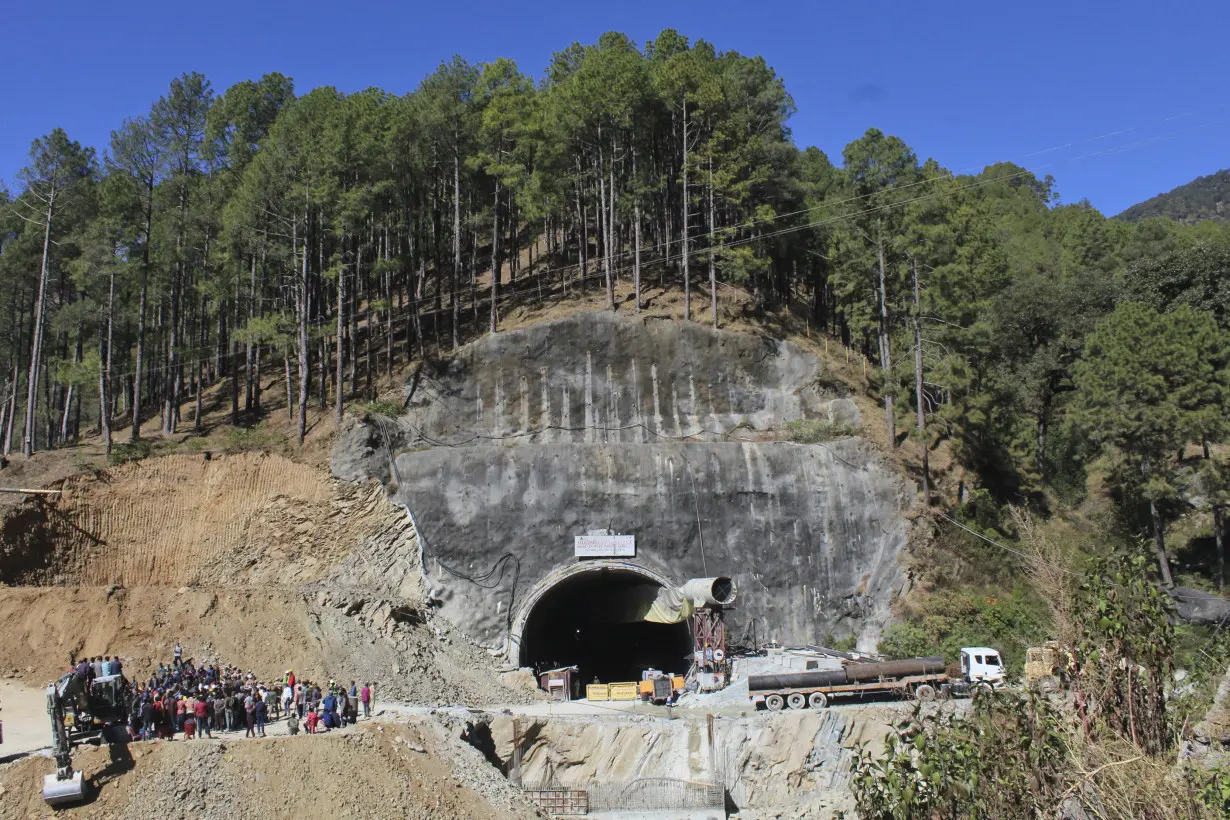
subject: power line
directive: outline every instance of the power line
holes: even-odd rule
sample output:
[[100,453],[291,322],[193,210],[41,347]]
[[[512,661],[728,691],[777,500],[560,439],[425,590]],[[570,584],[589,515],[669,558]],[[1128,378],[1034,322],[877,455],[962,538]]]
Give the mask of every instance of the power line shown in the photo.
[[[1038,557],[1013,548],[989,537],[965,525],[953,518],[938,510],[932,510],[935,514],[951,523],[959,528],[996,547],[1030,561],[1039,561]],[[1065,567],[1041,560],[1041,564],[1076,578],[1086,578],[1084,574],[1076,572]],[[1193,601],[1202,601],[1207,599],[1203,597],[1183,595],[1172,590],[1166,590],[1170,597]],[[1123,584],[1109,583],[1110,586],[1120,589],[1127,589]]]

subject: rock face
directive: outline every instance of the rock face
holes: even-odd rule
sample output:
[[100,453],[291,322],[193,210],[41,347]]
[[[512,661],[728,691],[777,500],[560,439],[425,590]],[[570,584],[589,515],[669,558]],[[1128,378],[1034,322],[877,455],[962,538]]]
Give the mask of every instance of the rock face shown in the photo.
[[855,713],[838,710],[810,711],[789,715],[720,716],[713,722],[712,747],[704,718],[608,717],[602,720],[558,718],[522,719],[519,736],[515,735],[511,717],[496,716],[490,726],[495,753],[509,768],[515,736],[521,747],[522,783],[531,788],[553,787],[589,790],[591,805],[613,794],[636,793],[636,783],[667,778],[680,781],[714,783],[722,786],[741,817],[828,818],[837,810],[854,808],[848,781],[861,744],[869,740],[877,749],[892,720],[868,710]]
[[816,390],[820,362],[791,344],[670,322],[619,319],[609,314],[581,314],[560,321],[486,338],[464,348],[449,362],[423,368],[407,384],[407,413],[400,419],[353,424],[340,435],[332,458],[335,476],[353,481],[373,475],[389,483],[394,502],[410,510],[421,538],[423,561],[446,615],[489,646],[502,646],[519,606],[544,577],[574,563],[574,536],[596,533],[635,535],[636,557],[625,559],[677,583],[696,576],[730,575],[740,587],[737,609],[727,617],[737,636],[755,620],[758,637],[798,645],[851,634],[873,644],[901,578],[896,558],[908,539],[903,511],[912,501],[913,489],[882,465],[869,445],[855,438],[808,446],[776,440],[778,430],[795,419],[857,420],[857,407]]
[[1230,612],[1230,602],[1219,596],[1196,589],[1184,587],[1177,587],[1170,591],[1176,612],[1181,619],[1190,623],[1220,623]]

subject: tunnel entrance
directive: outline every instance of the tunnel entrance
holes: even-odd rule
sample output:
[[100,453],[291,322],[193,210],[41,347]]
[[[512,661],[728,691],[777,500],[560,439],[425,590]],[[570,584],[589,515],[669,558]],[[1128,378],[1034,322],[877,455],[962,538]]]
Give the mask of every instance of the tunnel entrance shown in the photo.
[[579,572],[546,589],[532,606],[520,635],[520,665],[532,667],[537,671],[567,666],[578,666],[580,683],[639,681],[643,670],[652,668],[679,675],[686,674],[691,662],[692,641],[688,623],[665,624],[645,622],[625,622],[628,602],[644,592],[646,587],[661,588],[661,582],[627,569],[604,568],[599,570]]

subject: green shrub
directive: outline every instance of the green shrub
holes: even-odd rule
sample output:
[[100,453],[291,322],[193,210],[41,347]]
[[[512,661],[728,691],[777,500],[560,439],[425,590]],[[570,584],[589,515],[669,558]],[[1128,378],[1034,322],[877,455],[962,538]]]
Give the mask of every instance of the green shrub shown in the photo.
[[192,436],[184,441],[181,446],[185,450],[192,452],[200,452],[211,449],[211,442],[207,438],[200,436]]
[[842,423],[836,423],[823,419],[801,419],[787,422],[786,431],[788,440],[798,443],[819,443],[854,436],[859,432],[855,426]]
[[113,444],[111,453],[108,458],[110,464],[117,465],[144,459],[150,456],[153,451],[153,447],[150,441],[142,439],[134,442]]
[[224,442],[223,449],[229,452],[234,452],[256,450],[269,450],[276,449],[286,443],[286,439],[281,435],[261,426],[249,428],[238,427],[228,430]]
[[843,652],[851,652],[856,649],[857,641],[856,637],[852,635],[844,638],[833,641],[829,648]]
[[891,658],[941,655],[949,662],[956,662],[962,646],[988,646],[998,649],[1010,674],[1017,675],[1023,670],[1025,650],[1046,640],[1048,625],[1044,604],[1020,590],[1016,590],[1003,597],[995,593],[969,591],[936,593],[926,600],[925,609],[911,620],[893,625],[884,632],[878,645],[879,653]]
[[395,418],[403,414],[403,409],[401,405],[395,402],[384,400],[379,400],[358,406],[358,410],[363,415],[377,415]]

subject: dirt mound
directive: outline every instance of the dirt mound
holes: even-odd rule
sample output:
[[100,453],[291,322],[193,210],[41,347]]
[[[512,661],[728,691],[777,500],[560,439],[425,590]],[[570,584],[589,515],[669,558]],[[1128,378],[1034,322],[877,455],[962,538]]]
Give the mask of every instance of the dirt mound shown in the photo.
[[123,465],[97,474],[77,475],[62,482],[63,496],[57,500],[30,502],[8,516],[0,535],[0,580],[12,584],[157,585],[263,583],[298,583],[316,580],[360,540],[396,515],[377,486],[348,485],[333,481],[326,471],[273,454],[245,453],[227,456],[173,455]]
[[[70,811],[74,817],[152,820],[189,816],[203,820],[239,817],[297,818],[314,817],[409,818],[479,817],[519,818],[540,816],[531,804],[470,750],[459,749],[464,743],[428,720],[408,725],[369,725],[339,733],[248,741],[153,742],[79,751],[74,760],[91,784],[92,801]],[[32,757],[0,769],[0,819],[51,816],[41,797],[42,779],[54,766],[47,758]]]

